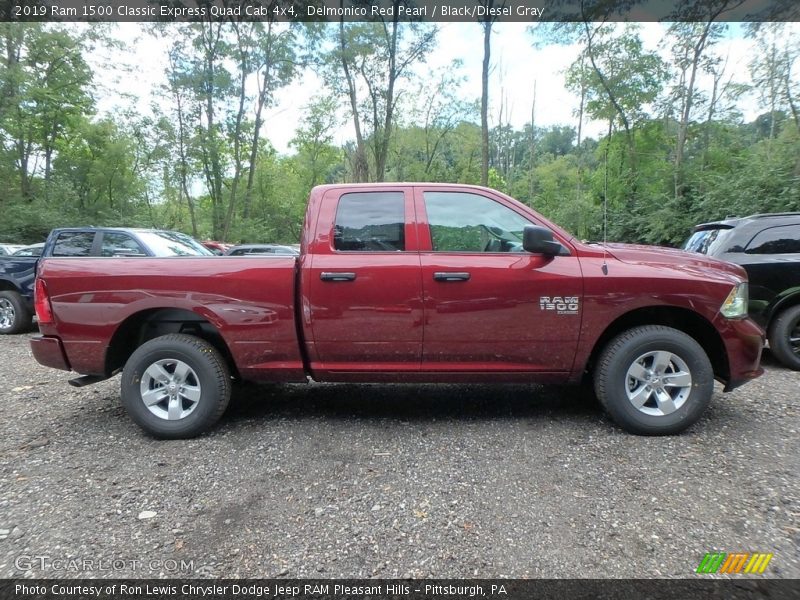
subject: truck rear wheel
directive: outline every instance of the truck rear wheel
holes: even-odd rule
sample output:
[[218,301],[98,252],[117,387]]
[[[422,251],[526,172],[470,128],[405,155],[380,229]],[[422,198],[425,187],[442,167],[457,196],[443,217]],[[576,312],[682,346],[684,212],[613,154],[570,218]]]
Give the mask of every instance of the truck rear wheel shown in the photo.
[[131,418],[146,431],[155,437],[167,439],[180,439],[194,437],[206,431],[218,421],[228,405],[231,393],[231,380],[228,368],[220,353],[209,343],[197,337],[181,334],[171,334],[159,337],[147,342],[138,348],[127,361],[123,370],[121,385],[122,402]]
[[769,328],[769,333],[768,337],[771,351],[782,364],[794,370],[800,370],[800,304],[789,308],[780,313],[773,321]]
[[615,422],[628,432],[643,435],[669,435],[681,432],[696,422],[709,404],[713,391],[714,374],[711,364],[704,350],[693,338],[678,330],[663,326],[641,326],[624,332],[609,342],[601,354],[594,373],[594,383],[598,399]]
[[4,291],[0,293],[0,334],[14,334],[23,332],[32,328],[32,314],[25,301],[19,293],[15,291]]

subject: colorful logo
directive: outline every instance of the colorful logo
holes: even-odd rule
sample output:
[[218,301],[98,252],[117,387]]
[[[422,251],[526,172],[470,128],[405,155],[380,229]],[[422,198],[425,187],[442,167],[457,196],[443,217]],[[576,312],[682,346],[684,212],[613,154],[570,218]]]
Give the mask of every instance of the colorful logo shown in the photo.
[[708,574],[715,573],[733,573],[756,574],[764,573],[769,563],[773,557],[773,553],[706,553],[695,572]]

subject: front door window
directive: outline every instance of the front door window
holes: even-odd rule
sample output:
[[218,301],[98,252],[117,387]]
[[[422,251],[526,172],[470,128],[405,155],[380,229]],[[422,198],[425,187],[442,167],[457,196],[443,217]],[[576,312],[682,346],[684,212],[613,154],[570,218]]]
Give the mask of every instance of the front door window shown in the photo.
[[523,252],[522,239],[524,227],[532,223],[505,206],[488,198],[476,194],[456,192],[425,192],[425,200],[433,250],[441,252]]

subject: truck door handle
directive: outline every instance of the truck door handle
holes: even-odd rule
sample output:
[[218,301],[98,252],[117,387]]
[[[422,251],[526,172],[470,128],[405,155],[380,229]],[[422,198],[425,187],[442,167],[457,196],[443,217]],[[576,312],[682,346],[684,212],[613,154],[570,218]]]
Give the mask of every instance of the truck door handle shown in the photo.
[[434,272],[433,279],[437,281],[447,282],[466,281],[470,280],[470,273],[466,272]]
[[354,281],[356,278],[356,274],[352,272],[320,272],[320,279],[323,281]]

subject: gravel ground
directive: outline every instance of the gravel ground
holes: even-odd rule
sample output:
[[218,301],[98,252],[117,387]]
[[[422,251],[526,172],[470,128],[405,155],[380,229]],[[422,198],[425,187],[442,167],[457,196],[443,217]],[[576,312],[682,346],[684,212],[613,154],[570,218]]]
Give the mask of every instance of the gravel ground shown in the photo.
[[619,431],[592,402],[580,399],[575,389],[533,386],[309,385],[241,388],[219,426],[210,435],[190,441],[158,442],[141,433],[120,407],[117,378],[79,390],[68,386],[68,374],[39,366],[30,355],[27,336],[0,336],[0,577],[137,577],[166,576],[293,577],[690,577],[706,551],[775,553],[765,576],[800,578],[800,441],[799,374],[782,368],[766,356],[767,375],[725,396],[719,386],[706,416],[685,435],[666,438],[640,438]]

